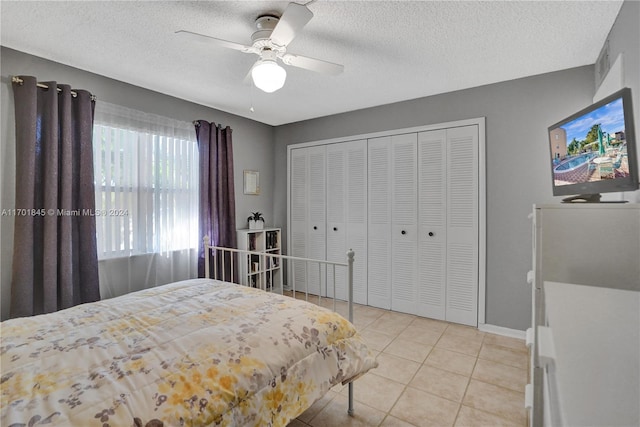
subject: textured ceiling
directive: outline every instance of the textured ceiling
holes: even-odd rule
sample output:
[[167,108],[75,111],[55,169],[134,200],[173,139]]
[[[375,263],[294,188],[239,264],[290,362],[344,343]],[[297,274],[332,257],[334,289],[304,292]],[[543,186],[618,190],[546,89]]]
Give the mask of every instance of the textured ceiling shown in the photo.
[[242,82],[257,56],[182,39],[173,33],[182,29],[249,45],[256,17],[267,12],[280,15],[289,2],[283,1],[206,1],[184,2],[134,1],[2,1],[0,5],[1,19],[1,44],[14,49],[272,125],[278,125],[338,113],[585,65],[594,64],[623,1],[321,1],[315,1],[308,6],[315,16],[287,48],[289,52],[343,64],[346,70],[340,76],[329,76],[289,67],[284,88],[272,94],[266,94]]

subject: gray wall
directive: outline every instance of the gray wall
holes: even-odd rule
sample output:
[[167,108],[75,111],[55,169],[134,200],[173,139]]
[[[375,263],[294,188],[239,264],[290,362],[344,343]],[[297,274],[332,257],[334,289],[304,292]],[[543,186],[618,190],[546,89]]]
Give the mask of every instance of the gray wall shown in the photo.
[[559,203],[559,198],[552,197],[547,130],[548,126],[590,104],[594,93],[594,75],[592,66],[577,68],[408,101],[277,127],[275,131],[276,147],[276,174],[275,215],[282,224],[286,221],[286,148],[288,144],[304,142],[480,117],[486,117],[487,224],[487,276],[486,323],[524,331],[530,325],[531,301],[530,288],[525,281],[526,272],[531,269],[531,224],[528,216],[534,203]]
[[[640,141],[640,27],[638,24],[640,21],[640,1],[625,1],[611,30],[608,37],[611,63],[616,59],[619,54],[623,55],[623,86],[631,88],[635,121],[635,127],[636,139]],[[632,193],[623,193],[622,199],[631,202],[640,203],[640,191],[636,191]],[[640,169],[640,153],[638,153],[638,164]],[[640,149],[640,142],[636,148]]]
[[[16,75],[33,75],[40,81],[54,81],[69,84],[74,88],[86,89],[97,96],[98,102],[104,101],[151,113],[187,121],[202,119],[230,126],[233,130],[234,156],[234,170],[236,189],[237,227],[246,227],[246,218],[253,211],[264,212],[268,225],[276,224],[273,219],[274,169],[273,128],[267,125],[124,83],[2,47],[0,53],[0,96],[1,119],[0,124],[0,197],[3,209],[14,207],[15,185],[15,139],[13,99],[10,77]],[[0,264],[1,286],[1,303],[0,316],[3,320],[7,318],[9,311],[13,234],[13,218],[3,215],[0,230],[1,251]],[[259,170],[262,190],[259,196],[251,196],[242,194],[244,169]]]

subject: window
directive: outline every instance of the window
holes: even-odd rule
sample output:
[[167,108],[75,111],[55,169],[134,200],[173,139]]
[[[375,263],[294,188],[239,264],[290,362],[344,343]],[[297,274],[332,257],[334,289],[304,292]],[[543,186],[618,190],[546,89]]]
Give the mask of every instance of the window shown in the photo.
[[99,259],[122,257],[139,254],[164,253],[198,247],[198,151],[195,132],[192,124],[149,114],[102,102],[97,104],[94,125],[94,162],[95,170],[97,243]]

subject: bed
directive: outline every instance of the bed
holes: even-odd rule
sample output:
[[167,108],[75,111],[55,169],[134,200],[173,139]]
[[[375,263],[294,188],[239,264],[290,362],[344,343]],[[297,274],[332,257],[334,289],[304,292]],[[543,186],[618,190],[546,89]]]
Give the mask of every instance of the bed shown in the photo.
[[[69,426],[285,426],[337,384],[349,383],[349,412],[353,411],[352,381],[378,364],[351,322],[330,310],[303,300],[215,279],[194,279],[157,287],[40,316],[7,320],[1,324],[1,395],[0,426],[64,425]],[[325,264],[348,265],[318,261]]]

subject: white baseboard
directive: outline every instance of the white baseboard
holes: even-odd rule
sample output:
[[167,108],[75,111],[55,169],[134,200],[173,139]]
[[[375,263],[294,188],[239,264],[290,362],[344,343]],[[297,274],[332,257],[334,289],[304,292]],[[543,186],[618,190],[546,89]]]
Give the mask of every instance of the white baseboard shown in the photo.
[[521,339],[524,341],[526,336],[526,331],[517,330],[509,328],[488,324],[482,324],[482,323],[478,325],[478,329],[481,331],[509,337]]

